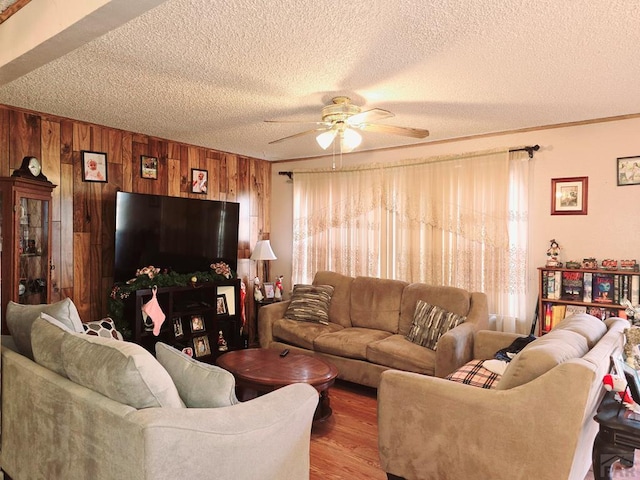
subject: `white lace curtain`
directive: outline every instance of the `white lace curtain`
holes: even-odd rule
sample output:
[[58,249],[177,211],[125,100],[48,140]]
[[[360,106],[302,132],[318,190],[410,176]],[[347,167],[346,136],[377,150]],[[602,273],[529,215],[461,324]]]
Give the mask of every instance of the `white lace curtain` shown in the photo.
[[334,171],[294,171],[293,283],[310,283],[318,270],[331,270],[353,276],[361,275],[453,286],[487,293],[491,312],[525,319],[526,254],[528,163],[519,152],[511,153],[506,150],[482,152],[453,156],[418,159],[391,164],[362,166]]

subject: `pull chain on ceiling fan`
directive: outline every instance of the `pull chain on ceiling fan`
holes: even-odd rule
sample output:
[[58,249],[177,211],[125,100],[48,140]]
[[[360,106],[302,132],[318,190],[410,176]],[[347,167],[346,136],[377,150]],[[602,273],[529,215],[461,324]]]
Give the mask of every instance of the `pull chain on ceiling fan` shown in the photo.
[[317,133],[316,140],[320,147],[326,150],[338,137],[341,150],[348,152],[360,145],[362,138],[358,130],[407,136],[415,138],[426,138],[429,134],[428,130],[380,124],[375,122],[395,116],[391,112],[378,108],[362,111],[360,107],[351,103],[350,99],[345,96],[337,96],[332,99],[332,103],[322,108],[322,121],[313,122],[265,120],[270,123],[313,123],[322,127],[305,131],[269,142],[270,145],[307,135]]

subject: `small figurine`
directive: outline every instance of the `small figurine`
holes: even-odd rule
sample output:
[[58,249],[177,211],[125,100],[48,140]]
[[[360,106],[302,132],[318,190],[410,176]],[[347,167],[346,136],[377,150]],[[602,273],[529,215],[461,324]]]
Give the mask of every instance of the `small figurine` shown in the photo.
[[550,247],[547,251],[548,261],[547,259],[546,266],[549,267],[561,267],[563,263],[559,262],[560,248],[558,244],[554,238],[550,242]]
[[218,350],[222,352],[228,350],[228,346],[226,340],[224,339],[222,329],[221,331],[220,329],[217,343],[218,345]]
[[275,288],[274,297],[276,301],[278,301],[282,300],[283,288],[283,277],[281,274],[277,279],[275,283]]
[[260,281],[257,275],[254,279],[254,299],[257,303],[258,302],[262,301],[264,299],[264,295],[262,293],[260,286]]

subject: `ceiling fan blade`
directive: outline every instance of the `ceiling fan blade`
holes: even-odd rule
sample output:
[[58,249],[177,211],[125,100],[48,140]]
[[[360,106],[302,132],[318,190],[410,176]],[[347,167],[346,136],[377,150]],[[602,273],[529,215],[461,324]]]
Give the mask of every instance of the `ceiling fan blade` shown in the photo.
[[301,132],[285,137],[269,142],[269,144],[274,144],[278,143],[295,138],[308,135],[315,133],[322,132],[328,130],[325,128],[319,128],[317,129],[309,130]]
[[332,124],[329,122],[322,121],[318,121],[292,120],[264,120],[264,122],[269,123],[288,123],[305,124],[309,124],[322,125],[329,126]]
[[377,124],[367,124],[359,126],[361,130],[372,132],[400,135],[412,137],[417,138],[424,138],[429,135],[429,131],[427,130],[415,128],[394,126],[389,125]]
[[345,122],[351,126],[359,125],[365,123],[371,123],[379,121],[383,119],[389,118],[394,116],[393,112],[377,108],[365,111],[349,116]]

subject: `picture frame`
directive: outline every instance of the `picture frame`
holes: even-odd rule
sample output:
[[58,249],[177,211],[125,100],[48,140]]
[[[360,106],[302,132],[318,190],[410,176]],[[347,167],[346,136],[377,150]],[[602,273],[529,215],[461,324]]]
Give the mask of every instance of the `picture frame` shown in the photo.
[[102,152],[96,152],[83,150],[81,151],[82,173],[82,181],[87,182],[94,182],[107,183],[107,154]]
[[184,334],[181,317],[175,317],[173,318],[173,322],[174,334],[175,338],[179,338],[183,336],[184,336]]
[[226,298],[226,295],[222,294],[218,294],[217,296],[216,309],[217,315],[229,315],[227,302]]
[[200,169],[191,169],[191,193],[202,194],[206,194],[208,185],[208,171]]
[[638,371],[633,368],[625,362],[623,362],[624,375],[626,379],[631,396],[636,403],[640,402],[640,377]]
[[640,185],[640,156],[633,156],[629,157],[621,157],[617,158],[617,186]]
[[200,315],[192,315],[190,318],[190,328],[192,333],[205,331],[205,325],[204,318]]
[[211,354],[211,350],[209,340],[207,335],[201,335],[203,336],[193,337],[193,351],[196,358],[206,356]]
[[265,297],[267,299],[274,299],[275,297],[275,287],[274,283],[270,282],[266,282],[264,283]]
[[557,178],[551,180],[551,215],[587,215],[588,191],[588,177],[571,177],[569,178]]
[[157,180],[158,178],[158,158],[156,157],[141,155],[140,159],[141,161],[141,178]]

